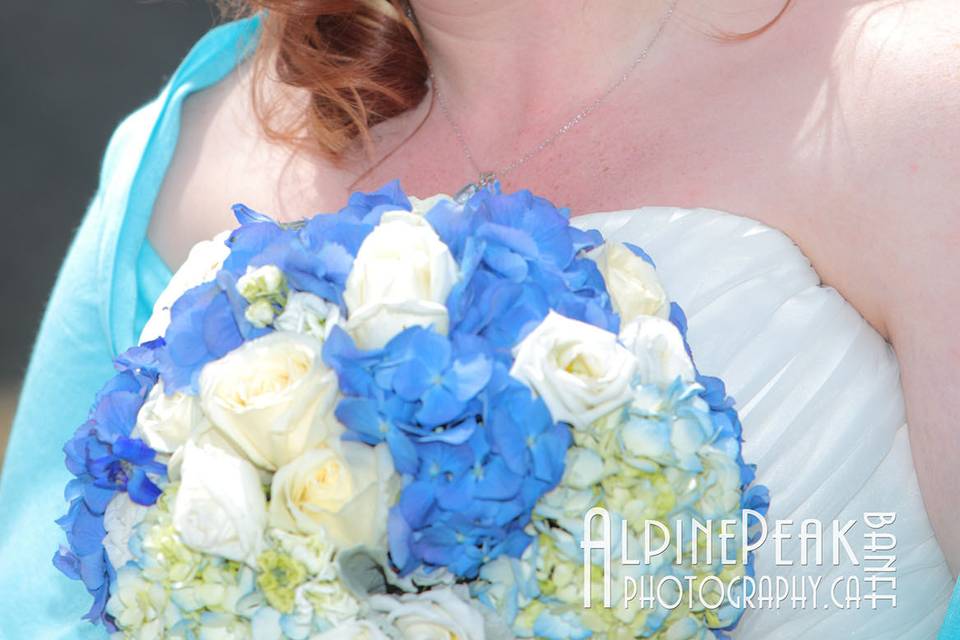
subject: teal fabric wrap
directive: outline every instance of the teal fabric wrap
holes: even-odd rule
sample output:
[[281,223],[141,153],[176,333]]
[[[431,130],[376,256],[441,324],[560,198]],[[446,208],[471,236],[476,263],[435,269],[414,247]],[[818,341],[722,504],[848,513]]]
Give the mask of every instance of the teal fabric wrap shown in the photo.
[[105,155],[98,190],[73,241],[50,298],[27,373],[0,481],[0,638],[5,640],[79,638],[105,638],[106,631],[81,620],[92,602],[81,583],[68,580],[52,566],[53,553],[65,539],[54,521],[65,512],[64,488],[69,478],[61,449],[74,430],[84,422],[95,393],[113,375],[112,358],[134,344],[155,300],[172,274],[145,240],[151,211],[178,139],[182,103],[192,93],[216,83],[233,70],[255,43],[258,21],[252,18],[213,29],[194,46],[158,97],[128,117],[114,133]]

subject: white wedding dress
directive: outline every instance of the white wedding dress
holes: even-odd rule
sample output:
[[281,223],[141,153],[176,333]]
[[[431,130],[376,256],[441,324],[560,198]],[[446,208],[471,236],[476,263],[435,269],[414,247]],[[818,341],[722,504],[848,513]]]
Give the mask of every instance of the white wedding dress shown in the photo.
[[[779,640],[799,638],[893,640],[923,640],[937,637],[954,583],[926,515],[912,461],[897,361],[890,345],[832,288],[822,286],[816,272],[795,244],[782,233],[750,219],[711,210],[652,207],[628,211],[586,215],[573,219],[577,227],[599,229],[607,239],[635,243],[651,255],[669,296],[685,310],[689,323],[689,342],[701,373],[722,377],[743,421],[744,459],[758,466],[758,481],[768,486],[772,499],[767,521],[793,519],[793,538],[782,543],[782,559],[795,561],[792,566],[776,565],[773,542],[768,539],[756,557],[756,576],[822,576],[816,608],[792,609],[789,600],[778,608],[749,609],[732,635],[736,639]],[[858,576],[866,594],[865,563],[854,567],[841,551],[839,566],[832,566],[832,537],[824,539],[824,566],[800,566],[799,523],[806,519],[819,519],[828,533],[833,520],[857,520],[847,537],[857,557],[864,557],[864,512],[896,512],[896,522],[879,530],[895,534],[896,608],[881,600],[874,611],[865,601],[860,609],[832,607],[828,589],[835,577]],[[876,592],[892,592],[883,585]],[[838,588],[838,599],[847,592]]]

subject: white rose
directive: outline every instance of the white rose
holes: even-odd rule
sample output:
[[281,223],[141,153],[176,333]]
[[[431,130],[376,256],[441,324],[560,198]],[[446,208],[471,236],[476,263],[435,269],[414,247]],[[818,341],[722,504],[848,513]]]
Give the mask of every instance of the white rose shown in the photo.
[[105,509],[103,522],[106,535],[103,540],[103,545],[112,566],[118,569],[122,567],[134,557],[129,548],[129,542],[135,529],[144,519],[149,508],[138,504],[131,500],[127,492],[120,492],[113,497]]
[[391,455],[385,444],[374,446],[349,441],[337,443],[334,447],[311,449],[292,462],[278,470],[272,481],[270,508],[270,526],[307,534],[323,532],[331,543],[341,548],[364,545],[381,548],[385,543],[387,514],[397,489],[398,478],[394,472]]
[[380,348],[401,331],[412,326],[434,326],[437,331],[446,334],[448,327],[448,314],[444,303],[458,276],[458,268],[448,249],[427,221],[419,215],[403,211],[393,211],[383,214],[380,224],[363,240],[347,280],[344,297],[349,314],[347,329],[362,349]]
[[688,383],[694,381],[695,375],[693,364],[686,351],[682,336],[676,326],[668,320],[652,316],[639,316],[621,327],[620,338],[622,344],[634,354],[638,361],[637,373],[642,384],[670,385],[677,377]]
[[485,621],[483,615],[467,601],[459,596],[451,587],[435,589],[418,594],[408,594],[398,597],[379,595],[372,596],[369,601],[371,608],[383,614],[388,622],[394,626],[403,640],[485,640]]
[[555,421],[567,422],[579,429],[630,401],[631,382],[636,370],[637,359],[618,342],[615,334],[589,324],[571,319],[551,311],[543,321],[514,348],[515,361],[510,374],[523,382],[542,397]]
[[308,335],[279,331],[246,343],[224,357],[205,366],[200,375],[200,394],[201,406],[214,427],[259,467],[272,471],[292,460],[303,451],[339,434],[342,429],[333,416],[337,395],[338,383],[336,373],[324,365],[321,358],[322,343]]
[[198,446],[189,441],[184,449],[180,484],[173,510],[173,525],[184,544],[196,550],[252,564],[261,549],[267,518],[266,501],[257,470],[248,462],[213,446]]
[[138,414],[134,432],[153,449],[163,454],[171,454],[184,444],[195,430],[203,431],[206,421],[196,397],[179,392],[168,396],[164,393],[162,381],[154,386]]
[[372,621],[358,619],[339,624],[333,628],[313,637],[313,640],[389,640],[389,637]]
[[304,292],[293,292],[288,297],[283,311],[274,321],[274,327],[279,330],[308,334],[322,341],[327,338],[332,330],[340,321],[340,311],[338,306],[313,294]]
[[141,332],[140,343],[152,340],[165,334],[170,321],[170,310],[174,303],[188,290],[206,282],[212,281],[228,256],[230,251],[226,243],[231,231],[228,230],[220,233],[211,240],[201,241],[192,247],[185,262],[173,275],[167,286],[157,299],[154,305],[152,314]]
[[635,254],[622,243],[608,242],[587,253],[587,257],[595,261],[604,279],[614,308],[621,317],[622,322],[626,323],[639,315],[652,315],[664,318],[669,316],[669,301],[653,266]]

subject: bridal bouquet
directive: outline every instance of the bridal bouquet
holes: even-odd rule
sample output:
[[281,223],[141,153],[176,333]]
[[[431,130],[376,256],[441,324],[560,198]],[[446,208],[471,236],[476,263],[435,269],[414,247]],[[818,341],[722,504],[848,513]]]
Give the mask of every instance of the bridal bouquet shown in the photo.
[[[58,521],[67,536],[53,562],[66,576],[83,581],[94,602],[86,617],[122,638],[393,639],[606,638],[720,638],[737,623],[743,607],[717,585],[750,572],[750,554],[696,561],[704,537],[664,547],[651,561],[602,571],[602,552],[584,552],[580,543],[607,519],[615,548],[641,549],[692,522],[741,521],[743,507],[764,511],[768,496],[742,458],[740,424],[720,380],[699,375],[689,354],[682,311],[668,300],[649,257],[636,246],[605,242],[599,233],[571,227],[566,212],[527,192],[504,195],[496,187],[477,192],[462,204],[442,195],[423,201],[407,198],[395,182],[372,194],[354,194],[342,210],[289,226],[237,205],[238,229],[196,247],[158,302],[139,344],[116,359],[117,375],[101,389],[86,421],[65,446],[70,511]],[[629,606],[622,575],[675,577],[682,589],[718,592],[717,605]],[[610,584],[609,603],[584,606],[584,586],[598,596]],[[589,510],[602,508],[605,518],[584,519]]]

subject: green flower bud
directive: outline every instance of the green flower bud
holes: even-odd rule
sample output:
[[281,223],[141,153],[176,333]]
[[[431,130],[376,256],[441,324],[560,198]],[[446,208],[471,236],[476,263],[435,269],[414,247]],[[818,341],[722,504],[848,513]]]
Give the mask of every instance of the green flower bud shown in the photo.
[[258,568],[260,572],[257,578],[257,584],[272,607],[283,613],[290,613],[294,610],[296,588],[306,580],[307,574],[305,567],[288,555],[272,550],[267,550],[260,555],[257,561]]

